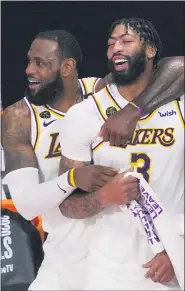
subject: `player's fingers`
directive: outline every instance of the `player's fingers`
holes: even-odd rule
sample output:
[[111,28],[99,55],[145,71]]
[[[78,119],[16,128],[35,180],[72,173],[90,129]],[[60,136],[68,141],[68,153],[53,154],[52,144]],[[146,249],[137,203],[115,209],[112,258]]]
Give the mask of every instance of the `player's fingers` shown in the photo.
[[[109,181],[103,180],[102,181],[101,176],[97,177],[99,178],[94,179],[92,183],[91,182],[91,186],[88,188],[88,192],[92,192],[97,190],[101,187],[102,187],[108,182],[110,181],[108,180]],[[111,180],[114,179],[110,176],[106,176],[107,178]]]
[[170,274],[171,275],[167,274],[165,274],[161,277],[160,282],[161,283],[169,282],[173,279],[174,275]]
[[161,265],[159,268],[159,266],[157,267],[156,265],[156,271],[151,278],[154,282],[160,282],[161,278],[166,274],[168,273],[166,269],[165,265]]
[[113,176],[111,175],[107,175],[101,174],[100,177],[100,179],[104,184],[110,182],[113,178]]
[[121,146],[121,135],[120,134],[116,134],[115,141],[115,146]]
[[155,269],[154,271],[151,267],[150,269],[145,275],[145,277],[146,279],[151,278],[155,275]]
[[103,126],[102,126],[98,135],[99,137],[103,137],[104,133],[104,129]]
[[137,198],[135,199],[139,199],[141,196],[140,186],[138,182],[137,189]]
[[154,282],[160,282],[160,280],[163,275],[160,274],[158,270],[156,273],[155,271],[155,273],[152,277],[151,275],[151,280]]
[[103,128],[103,136],[102,136],[104,141],[106,142],[110,141],[108,140],[110,139],[108,130],[105,128]]
[[135,192],[137,193],[138,191],[138,182],[136,181],[131,183],[130,183],[123,186],[124,191],[129,193],[134,191]]
[[120,145],[124,147],[126,147],[129,142],[130,144],[131,139],[132,138],[127,135],[123,136],[121,136],[121,140]]
[[[112,180],[119,170],[120,169],[115,169],[102,167],[100,172],[100,169],[99,172],[95,172],[95,175],[94,173],[92,182],[93,187],[93,191],[95,191],[95,186],[101,187],[105,185],[107,183]],[[105,175],[103,172],[104,170],[106,173]]]
[[153,263],[153,259],[148,262],[144,264],[142,264],[142,267],[145,268],[150,268],[151,267]]
[[157,271],[157,266],[153,263],[149,270],[148,271],[145,275],[145,278],[150,278],[154,276]]
[[97,183],[93,185],[93,189],[91,189],[91,191],[95,191],[101,187],[103,187],[106,183],[106,182],[100,179],[95,182]]
[[139,183],[139,182],[138,178],[137,178],[133,176],[129,175],[130,176],[125,177],[121,180],[124,185],[136,182]]
[[114,146],[115,144],[116,137],[116,133],[111,133],[110,136],[110,140],[109,138],[110,145]]
[[116,168],[106,167],[102,167],[101,170],[102,171],[101,174],[113,177],[119,172],[119,171],[118,167],[116,170]]
[[159,281],[161,283],[167,282],[166,279],[166,275],[163,275]]

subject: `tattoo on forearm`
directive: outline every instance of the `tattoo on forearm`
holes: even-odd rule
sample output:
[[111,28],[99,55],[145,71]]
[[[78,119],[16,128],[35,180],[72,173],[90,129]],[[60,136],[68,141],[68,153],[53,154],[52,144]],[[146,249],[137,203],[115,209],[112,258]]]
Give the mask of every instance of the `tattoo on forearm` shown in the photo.
[[73,168],[75,168],[89,165],[91,163],[89,162],[84,162],[76,161],[69,159],[62,155],[61,156],[59,168],[59,175],[60,175],[64,173]]
[[80,219],[87,218],[95,215],[99,213],[103,210],[104,210],[104,206],[98,200],[96,196],[96,192],[88,193],[84,192],[80,194],[80,190],[76,190],[73,194],[68,197],[59,207],[63,215],[69,218]]
[[[96,196],[96,192],[88,193],[83,191],[79,189],[77,189],[59,206],[60,210],[63,215],[69,218],[73,218],[80,219],[90,217],[100,212],[104,209],[102,205]],[[72,168],[80,167],[84,166],[88,166],[92,162],[83,162],[71,160],[67,158],[62,155],[61,157],[59,171],[59,175],[60,175],[69,170]]]

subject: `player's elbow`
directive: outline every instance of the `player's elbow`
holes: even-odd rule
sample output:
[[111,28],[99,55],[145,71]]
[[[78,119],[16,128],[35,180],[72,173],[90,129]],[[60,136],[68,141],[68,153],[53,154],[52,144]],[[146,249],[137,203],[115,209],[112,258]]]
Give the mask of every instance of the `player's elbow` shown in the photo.
[[21,207],[23,208],[19,208],[19,210],[18,210],[21,215],[22,216],[27,220],[32,220],[38,216],[38,214],[32,209],[30,209],[26,207],[25,208]]
[[37,217],[37,215],[35,213],[27,211],[28,210],[23,210],[19,211],[19,212],[24,219],[25,217],[25,219],[30,221]]
[[65,205],[61,204],[59,207],[59,209],[62,215],[65,217],[73,219],[78,219],[78,218],[73,212],[68,209],[66,209]]
[[37,212],[33,209],[29,207],[26,206],[28,205],[21,203],[15,203],[14,201],[15,205],[15,206],[19,214],[27,220],[32,220],[39,215],[37,214],[39,213],[35,213]]
[[12,192],[12,194],[11,194],[13,202],[16,208],[18,213],[27,220],[31,220],[35,218],[39,214],[36,211],[35,207],[31,207],[31,206],[29,202],[24,195],[24,200],[22,193],[18,193]]
[[77,209],[66,200],[60,204],[59,209],[62,215],[65,217],[72,219],[82,219],[87,217],[83,217],[82,212]]

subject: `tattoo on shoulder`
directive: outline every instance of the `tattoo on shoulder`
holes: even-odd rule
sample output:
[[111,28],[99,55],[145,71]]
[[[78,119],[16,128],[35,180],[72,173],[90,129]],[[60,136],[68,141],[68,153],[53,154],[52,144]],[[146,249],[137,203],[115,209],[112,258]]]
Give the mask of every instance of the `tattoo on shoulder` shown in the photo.
[[29,113],[28,108],[25,108],[25,103],[22,102],[25,100],[21,100],[5,109],[5,110],[2,117],[2,134],[3,140],[5,140],[6,144],[10,141],[13,143],[17,143],[18,139],[20,143],[25,137],[25,136],[29,137],[30,135],[30,128],[31,130],[30,123],[30,117]]
[[8,172],[19,168],[26,167],[37,167],[36,159],[34,151],[32,149],[30,137],[31,123],[29,110],[24,100],[21,100],[16,103],[12,105],[5,109],[3,113],[2,120],[2,145],[5,152],[6,162],[6,172]]

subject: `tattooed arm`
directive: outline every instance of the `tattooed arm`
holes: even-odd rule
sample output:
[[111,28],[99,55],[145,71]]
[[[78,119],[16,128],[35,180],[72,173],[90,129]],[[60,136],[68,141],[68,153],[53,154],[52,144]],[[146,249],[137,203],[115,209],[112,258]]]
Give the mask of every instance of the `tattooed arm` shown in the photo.
[[108,74],[103,78],[99,79],[96,85],[95,89],[95,93],[99,92],[101,90],[105,87],[112,82],[112,74],[110,73]]
[[[62,158],[61,158],[59,174],[62,174],[74,167],[74,179],[76,186],[85,191],[85,193],[78,190],[65,200],[60,206],[60,210],[64,216],[72,218],[84,218],[92,216],[98,213],[109,205],[122,204],[127,201],[126,197],[132,187],[137,185],[128,185],[130,181],[125,180],[121,174],[117,174],[120,169],[113,169],[104,167],[103,172],[96,175],[89,175],[90,168],[95,167],[101,167],[103,166],[89,165],[87,166],[86,162],[91,163],[93,157],[92,148],[93,140],[96,139],[100,123],[99,118],[96,114],[96,109],[92,100],[88,99],[71,107],[64,118],[60,131],[60,141],[62,152]],[[94,185],[94,181],[99,181],[95,184],[99,187],[94,189],[88,185]],[[83,183],[85,183],[85,187],[81,187]],[[69,177],[68,184],[70,181],[70,174]]]
[[2,144],[5,154],[6,159],[5,170],[6,174],[10,172],[22,168],[27,167],[31,167],[38,168],[37,160],[30,141],[30,127],[31,129],[30,120],[30,113],[28,108],[24,100],[21,100],[16,103],[6,108],[2,116]]
[[[96,191],[89,193],[83,191],[83,192],[78,189],[65,200],[63,202],[59,207],[60,210],[63,215],[69,218],[78,219],[82,219],[90,217],[95,215],[99,213],[109,206],[116,205],[122,205],[128,203],[133,200],[138,198],[138,179],[131,176],[124,179],[125,171],[124,173],[118,174],[114,173],[114,177],[106,176],[102,177],[104,181],[100,179],[101,185]],[[62,156],[60,167],[60,174],[67,170],[71,168],[77,167],[74,173],[74,178],[75,182],[80,180],[78,179],[86,180],[85,172],[86,173],[88,172],[88,168],[87,163],[75,161]],[[105,178],[108,180],[105,183]],[[129,168],[128,171],[132,171]]]
[[139,110],[134,106],[130,103],[112,116],[108,118],[102,127],[100,132],[100,136],[102,136],[105,141],[109,141],[111,145],[115,145],[117,146],[124,145],[128,140],[132,134],[135,128],[138,121],[142,115],[150,113],[154,110],[165,104],[170,102],[180,97],[184,94],[184,57],[173,57],[161,59],[158,65],[158,69],[156,70],[154,78],[152,82],[140,95],[136,97],[133,101],[141,110]]
[[165,104],[170,102],[180,97],[184,94],[184,57],[179,56],[175,57],[164,58],[159,61],[158,67],[155,73],[155,77],[153,81],[138,97],[134,99],[134,103],[138,106],[143,110],[145,114],[150,113],[154,110]]
[[2,118],[2,143],[5,154],[6,163],[5,164],[6,175],[4,181],[8,186],[11,196],[16,207],[23,217],[30,220],[39,215],[43,214],[54,207],[58,207],[60,204],[66,197],[61,189],[57,186],[57,182],[60,177],[48,182],[40,183],[39,179],[38,164],[36,156],[30,140],[31,133],[30,130],[30,112],[27,105],[24,100],[22,100],[5,109]]
[[[143,110],[145,114],[150,113],[155,109],[165,104],[170,102],[183,95],[184,91],[184,56],[176,56],[172,57],[167,57],[163,58],[158,62],[158,66],[153,81],[140,95],[135,98],[133,102]],[[107,85],[112,83],[112,74],[110,73],[98,81],[95,88],[95,93],[101,90]]]
[[[69,197],[60,204],[59,209],[63,215],[69,218],[74,218],[78,219],[90,217],[100,212],[105,208],[101,201],[100,192],[96,191],[89,193],[82,190],[78,189],[73,192]],[[60,161],[59,174],[60,175],[73,168],[76,168],[74,174],[75,182],[78,183],[77,181],[82,180],[85,184],[87,181],[85,175],[87,175],[88,167],[91,163],[89,162],[82,162],[71,160],[63,156],[62,156]],[[91,183],[85,185],[86,189],[91,190],[93,186],[93,180]],[[101,177],[98,172],[96,178]],[[107,176],[107,181],[111,179],[112,178],[110,175],[110,179]],[[99,182],[99,185],[103,185],[104,183]]]
[[[3,114],[2,125],[2,142],[5,153],[6,161],[6,171],[5,182],[8,186],[13,200],[16,207],[23,217],[30,220],[39,215],[43,215],[47,211],[55,207],[58,207],[61,203],[69,194],[62,191],[57,185],[60,181],[60,185],[63,183],[62,176],[58,177],[54,180],[42,183],[39,183],[39,176],[37,159],[33,148],[30,141],[30,113],[28,108],[24,101],[22,100],[7,108]],[[82,187],[85,188],[87,183],[95,188],[98,182],[98,178],[105,173],[110,173],[115,175],[115,171],[112,171],[108,168],[91,166],[89,170],[82,174],[86,179],[81,183],[77,174],[77,180]]]

